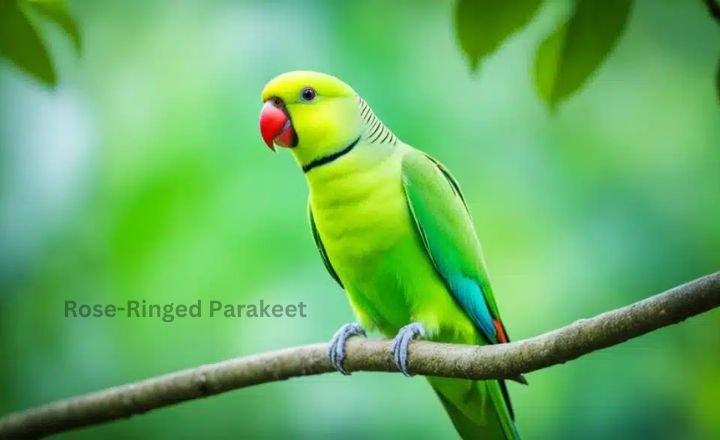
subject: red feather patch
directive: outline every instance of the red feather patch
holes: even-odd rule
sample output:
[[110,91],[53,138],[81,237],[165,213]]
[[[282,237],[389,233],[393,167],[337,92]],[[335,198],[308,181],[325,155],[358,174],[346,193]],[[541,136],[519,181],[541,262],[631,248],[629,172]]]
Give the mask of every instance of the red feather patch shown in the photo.
[[507,343],[508,339],[506,335],[502,324],[499,320],[495,319],[493,319],[493,323],[495,327],[498,339],[499,342],[503,343]]

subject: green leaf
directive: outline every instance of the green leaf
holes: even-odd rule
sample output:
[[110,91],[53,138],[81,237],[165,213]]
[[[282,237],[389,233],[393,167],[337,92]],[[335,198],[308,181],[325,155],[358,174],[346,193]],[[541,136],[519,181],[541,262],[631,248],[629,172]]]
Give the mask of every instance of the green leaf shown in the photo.
[[56,83],[56,75],[47,50],[37,31],[28,19],[23,11],[15,0],[0,0],[0,55],[6,57],[27,73],[49,86],[54,87]]
[[469,59],[471,70],[476,71],[482,60],[497,49],[504,40],[527,24],[541,4],[540,0],[518,0],[511,2],[500,0],[460,0],[457,5],[455,17],[455,25],[458,38],[461,47]]
[[541,43],[536,53],[535,66],[535,83],[538,94],[552,110],[562,101],[578,90],[601,64],[611,51],[624,30],[631,10],[631,0],[577,0],[572,16]]
[[720,99],[720,61],[718,64],[718,67],[716,75],[716,89],[718,96],[719,101]]
[[82,44],[79,29],[73,17],[71,16],[65,0],[26,0],[26,4],[32,7],[33,9],[42,14],[60,26],[71,40],[78,54],[82,48]]

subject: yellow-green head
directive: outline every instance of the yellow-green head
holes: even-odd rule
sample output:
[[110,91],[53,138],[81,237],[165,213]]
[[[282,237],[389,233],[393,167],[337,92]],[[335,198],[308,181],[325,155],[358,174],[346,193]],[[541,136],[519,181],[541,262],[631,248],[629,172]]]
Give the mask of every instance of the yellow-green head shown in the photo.
[[309,71],[295,71],[282,74],[270,81],[262,91],[262,99],[264,103],[260,116],[260,129],[263,139],[270,148],[274,150],[274,145],[290,148],[301,166],[336,152],[350,144],[359,137],[362,129],[360,114],[359,99],[356,93],[349,85],[330,75]]

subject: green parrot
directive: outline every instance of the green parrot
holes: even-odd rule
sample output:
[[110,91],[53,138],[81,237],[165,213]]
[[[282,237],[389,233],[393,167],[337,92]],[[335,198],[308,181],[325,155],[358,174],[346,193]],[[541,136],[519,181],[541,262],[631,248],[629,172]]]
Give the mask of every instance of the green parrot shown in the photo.
[[[367,103],[349,85],[330,75],[307,71],[296,71],[279,75],[268,83],[262,92],[263,105],[259,122],[262,139],[274,151],[276,145],[288,148],[304,173],[309,187],[308,214],[314,240],[327,270],[345,291],[358,322],[343,325],[333,337],[328,347],[328,358],[336,369],[347,375],[343,365],[346,339],[373,329],[394,338],[389,348],[400,371],[409,376],[407,368],[408,347],[413,338],[420,337],[435,341],[483,345],[509,342],[486,272],[479,241],[458,184],[444,166],[426,154],[402,142],[374,113]],[[506,383],[501,380],[476,381],[427,376],[462,439],[519,439]]]

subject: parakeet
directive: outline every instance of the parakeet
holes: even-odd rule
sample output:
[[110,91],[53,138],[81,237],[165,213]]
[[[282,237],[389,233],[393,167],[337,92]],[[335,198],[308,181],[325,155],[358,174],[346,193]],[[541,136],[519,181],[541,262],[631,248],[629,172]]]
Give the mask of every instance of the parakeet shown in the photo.
[[[422,337],[435,341],[482,345],[508,342],[508,336],[500,316],[486,272],[479,241],[459,186],[448,170],[437,160],[401,141],[375,114],[366,101],[344,82],[330,75],[306,70],[281,74],[270,81],[262,92],[262,107],[259,124],[263,140],[274,151],[275,145],[289,148],[304,174],[309,188],[308,215],[314,239],[327,271],[345,291],[358,322],[342,326],[332,338],[328,350],[329,361],[343,374],[344,347],[348,338],[375,329],[394,339],[389,348],[399,369],[407,375],[408,346],[415,337]],[[476,381],[435,377],[427,377],[463,439],[519,439],[505,381]]]

